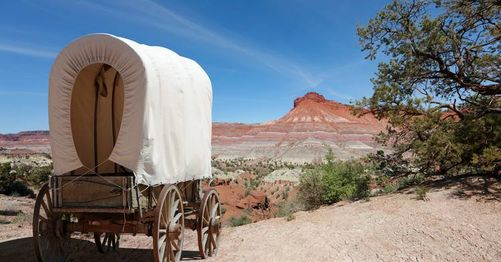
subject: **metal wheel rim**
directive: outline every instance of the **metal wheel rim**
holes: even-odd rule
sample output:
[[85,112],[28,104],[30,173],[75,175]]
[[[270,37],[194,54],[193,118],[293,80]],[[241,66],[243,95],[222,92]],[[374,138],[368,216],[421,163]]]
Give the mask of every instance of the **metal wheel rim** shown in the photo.
[[[200,256],[204,259],[208,257],[217,255],[218,247],[219,247],[221,220],[222,216],[221,211],[221,206],[218,195],[216,191],[212,189],[205,194],[202,201],[198,216],[197,227],[198,244],[199,248]],[[213,226],[209,226],[211,223]],[[216,223],[218,226],[214,226]]]
[[[184,240],[184,216],[183,203],[179,189],[174,185],[162,188],[155,212],[155,221],[153,231],[153,241],[154,261],[158,262],[163,261],[169,262],[180,261],[182,253],[182,249]],[[170,227],[174,227],[178,229],[178,233],[168,233]],[[173,239],[169,236],[178,234],[177,239]]]

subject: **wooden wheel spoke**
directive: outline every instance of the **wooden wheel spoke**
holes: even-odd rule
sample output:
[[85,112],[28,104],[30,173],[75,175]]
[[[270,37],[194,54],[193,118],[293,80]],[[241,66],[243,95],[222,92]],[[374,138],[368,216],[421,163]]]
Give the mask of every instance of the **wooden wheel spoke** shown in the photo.
[[171,244],[169,242],[169,253],[170,261],[175,261],[175,258],[174,251]]
[[44,225],[48,225],[49,222],[47,218],[40,216],[38,220],[39,220],[38,222],[39,224],[38,225],[40,229],[40,226]]
[[179,247],[177,243],[176,242],[178,241],[174,240],[172,241],[171,242],[172,245],[176,251],[179,251]]
[[218,209],[219,207],[219,203],[216,203],[212,208],[211,213],[211,217],[215,217]]
[[202,242],[204,245],[204,247],[207,243],[208,238],[208,234],[204,234],[202,238]]
[[45,193],[45,195],[47,199],[47,203],[51,211],[52,211],[52,200],[50,195],[50,191],[48,189]]
[[208,225],[209,224],[209,220],[205,217],[202,218],[204,225]]
[[217,249],[217,245],[213,234],[211,232],[209,235],[210,242],[211,240],[211,244],[215,250],[216,247]]
[[52,213],[51,211],[45,202],[45,201],[42,200],[41,204],[44,210],[46,215],[47,215],[47,218],[52,217]]
[[159,220],[160,224],[159,225],[160,229],[166,229],[167,227],[167,221],[166,217],[163,212],[160,215],[160,222]]
[[115,249],[116,249],[117,240],[115,235],[113,235],[112,248]]
[[177,210],[178,204],[179,206],[180,200],[178,199],[174,201],[173,200],[172,208],[169,216],[170,218],[174,217],[175,214]]
[[107,236],[108,234],[108,242],[107,240],[108,244],[107,242],[108,250],[110,246],[111,247],[113,240],[113,235],[108,233]]
[[171,191],[169,195],[169,202],[168,200],[169,205],[169,209],[175,209],[174,202],[176,197],[176,193],[175,191]]
[[162,241],[160,245],[159,254],[159,259],[160,257],[162,261],[164,260],[165,256],[166,242],[164,241]]
[[183,214],[182,213],[178,213],[172,220],[172,222],[177,224],[177,223],[182,216]]
[[210,234],[207,235],[207,240],[206,240],[207,242],[206,247],[207,245],[206,250],[208,250],[209,256],[211,255],[211,242],[209,238],[210,238]]
[[107,242],[109,237],[107,234],[104,234],[103,241],[102,239],[102,244],[106,245]]
[[171,247],[170,243],[167,243],[166,241],[165,250],[164,255],[161,257],[165,259],[166,257],[166,261],[174,261],[171,258],[171,251],[172,247]]

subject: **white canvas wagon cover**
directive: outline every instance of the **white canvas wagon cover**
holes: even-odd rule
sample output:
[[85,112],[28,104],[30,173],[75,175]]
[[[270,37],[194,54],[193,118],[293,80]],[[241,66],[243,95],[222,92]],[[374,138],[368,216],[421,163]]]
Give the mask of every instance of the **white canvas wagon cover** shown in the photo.
[[117,165],[124,167],[134,172],[138,183],[149,185],[167,184],[211,177],[211,122],[212,92],[210,79],[201,67],[194,61],[183,57],[166,48],[145,45],[123,38],[107,34],[92,34],[76,40],[63,49],[55,60],[49,79],[49,113],[50,137],[55,176],[73,172],[86,173],[116,171]]

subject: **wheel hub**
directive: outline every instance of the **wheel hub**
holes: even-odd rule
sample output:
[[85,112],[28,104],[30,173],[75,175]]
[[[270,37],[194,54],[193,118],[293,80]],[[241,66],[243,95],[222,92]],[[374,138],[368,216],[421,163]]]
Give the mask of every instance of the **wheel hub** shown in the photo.
[[182,228],[181,225],[173,222],[170,222],[168,228],[168,238],[171,240],[178,240],[182,232]]
[[211,232],[215,233],[219,233],[221,226],[221,224],[220,219],[216,218],[211,218],[209,222],[210,230]]

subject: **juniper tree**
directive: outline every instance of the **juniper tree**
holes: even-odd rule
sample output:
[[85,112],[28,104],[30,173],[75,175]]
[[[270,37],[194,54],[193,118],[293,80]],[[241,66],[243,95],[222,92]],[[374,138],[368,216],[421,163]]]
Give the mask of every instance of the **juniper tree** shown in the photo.
[[380,153],[374,156],[389,173],[398,169],[399,173],[446,174],[471,173],[500,175],[501,168],[501,0],[419,0],[411,1],[395,0],[389,4],[365,25],[357,29],[362,50],[367,54],[367,59],[382,58],[375,76],[372,80],[374,88],[372,96],[356,102],[360,112],[372,112],[380,119],[385,119],[390,124],[385,132],[376,139],[383,144],[393,146],[393,153],[386,155]]

